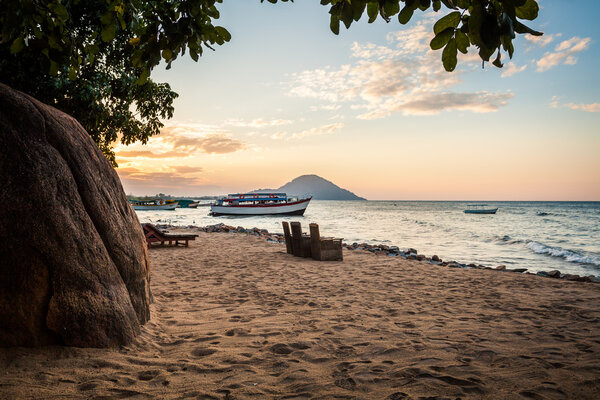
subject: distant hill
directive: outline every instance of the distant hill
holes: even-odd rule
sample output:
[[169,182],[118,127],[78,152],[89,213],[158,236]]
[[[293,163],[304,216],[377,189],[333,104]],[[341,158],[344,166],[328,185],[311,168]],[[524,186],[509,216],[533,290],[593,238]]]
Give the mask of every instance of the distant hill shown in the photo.
[[333,183],[323,178],[313,174],[314,175],[303,175],[296,178],[277,189],[260,189],[255,192],[271,192],[275,191],[280,192],[284,192],[288,194],[299,195],[308,194],[312,195],[314,200],[366,200],[345,189],[341,188]]

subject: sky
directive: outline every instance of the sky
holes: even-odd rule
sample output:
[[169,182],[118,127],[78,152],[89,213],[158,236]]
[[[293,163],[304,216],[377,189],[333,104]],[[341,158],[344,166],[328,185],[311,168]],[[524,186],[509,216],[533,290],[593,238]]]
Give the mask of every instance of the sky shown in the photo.
[[442,69],[441,52],[429,50],[433,23],[448,11],[416,13],[409,25],[401,25],[395,19],[368,24],[365,16],[348,30],[342,28],[338,37],[329,31],[328,8],[307,0],[275,4],[253,0],[225,0],[218,23],[233,34],[230,42],[204,54],[197,63],[186,56],[175,61],[169,71],[161,65],[152,72],[153,81],[168,82],[179,95],[174,104],[176,114],[148,144],[116,145],[118,172],[127,194],[152,195],[160,192],[180,196],[218,195],[262,188],[277,188],[303,174],[316,174],[369,200],[499,200],[600,201],[600,81],[598,77],[600,25],[596,23],[600,3],[596,0],[563,1],[541,0],[539,18],[528,25],[545,33],[540,38],[518,34],[512,61],[505,54],[502,70],[486,63],[484,69],[476,54],[461,55],[457,69],[450,74]]

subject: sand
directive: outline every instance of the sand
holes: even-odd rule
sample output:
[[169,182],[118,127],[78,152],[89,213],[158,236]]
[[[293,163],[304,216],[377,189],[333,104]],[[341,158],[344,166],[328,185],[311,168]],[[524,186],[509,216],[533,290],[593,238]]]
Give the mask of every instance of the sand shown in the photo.
[[455,269],[361,251],[344,250],[344,262],[318,262],[285,254],[285,246],[242,234],[203,233],[187,248],[157,248],[150,250],[153,295],[152,317],[135,344],[119,349],[84,349],[59,347],[0,349],[0,399],[98,398],[301,399],[315,398],[418,399],[596,399],[600,398],[600,284],[565,281],[491,270]]

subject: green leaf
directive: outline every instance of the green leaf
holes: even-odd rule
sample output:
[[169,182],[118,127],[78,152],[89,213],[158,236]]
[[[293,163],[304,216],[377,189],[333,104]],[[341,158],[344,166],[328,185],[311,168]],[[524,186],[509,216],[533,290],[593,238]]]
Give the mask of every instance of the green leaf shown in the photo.
[[107,25],[111,24],[113,20],[113,16],[112,12],[108,11],[107,10],[100,18],[100,20],[103,25]]
[[441,0],[442,3],[447,7],[451,9],[457,9],[456,5],[454,4],[452,0]]
[[337,16],[331,15],[330,26],[331,31],[336,35],[339,35],[339,24],[340,22]]
[[24,47],[24,41],[23,37],[19,36],[13,42],[10,47],[10,52],[11,54],[15,54],[21,51]]
[[371,23],[375,21],[379,12],[379,3],[375,2],[371,2],[367,4],[367,14],[369,18],[368,22]]
[[433,3],[433,10],[436,12],[440,10],[441,6],[441,1],[439,0],[434,0]]
[[165,49],[163,50],[162,51],[162,56],[165,61],[169,61],[172,58],[173,54],[171,50],[169,49]]
[[215,30],[220,37],[227,42],[231,40],[231,34],[224,28],[220,26],[216,26],[215,29]]
[[57,75],[58,71],[58,65],[55,61],[51,60],[50,63],[49,74],[52,75]]
[[77,71],[75,67],[71,66],[69,69],[69,73],[68,76],[69,80],[74,81],[76,78]]
[[503,65],[501,61],[501,53],[499,50],[496,59],[491,63],[495,66],[502,69]]
[[423,11],[427,10],[431,5],[431,0],[419,0],[419,4],[418,8]]
[[516,14],[518,18],[523,19],[529,20],[533,20],[538,17],[539,6],[535,0],[527,0],[524,5],[515,8]]
[[455,38],[458,50],[463,54],[467,54],[468,50],[469,45],[470,47],[470,42],[466,34],[459,30],[457,32],[456,30]]
[[528,27],[521,23],[522,22],[517,21],[514,25],[514,31],[521,34],[528,33],[535,36],[541,36],[544,34],[541,32],[539,32],[532,29]]
[[456,68],[457,62],[457,45],[455,39],[451,39],[447,44],[443,51],[442,55],[442,59],[443,65],[446,71],[451,72]]
[[449,27],[456,28],[461,20],[461,13],[458,11],[454,11],[443,17],[436,22],[433,29],[436,35]]
[[396,14],[400,11],[400,7],[398,2],[386,2],[384,5],[384,11],[387,16],[390,17]]
[[148,79],[150,75],[150,69],[148,68],[144,68],[141,73],[140,76],[136,82],[139,85],[143,85]]
[[354,21],[358,21],[362,16],[367,5],[366,2],[362,1],[353,1],[351,5],[352,5],[353,11],[353,17]]
[[414,10],[412,7],[407,4],[400,12],[398,16],[399,23],[403,24],[403,25],[408,23],[412,17]]
[[101,37],[104,42],[108,42],[114,39],[116,33],[116,29],[115,25],[111,24],[104,27],[103,28],[101,32]]
[[[454,28],[450,27],[444,30],[438,34],[431,40],[430,44],[430,48],[433,50],[437,50],[445,46],[450,40],[454,35]],[[454,46],[456,47],[456,43]]]

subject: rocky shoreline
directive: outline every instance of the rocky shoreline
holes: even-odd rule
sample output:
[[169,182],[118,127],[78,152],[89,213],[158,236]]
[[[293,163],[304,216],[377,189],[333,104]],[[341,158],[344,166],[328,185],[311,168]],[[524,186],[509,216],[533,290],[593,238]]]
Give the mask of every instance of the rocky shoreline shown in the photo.
[[[508,268],[504,265],[500,265],[495,268],[478,264],[470,263],[468,264],[455,261],[445,261],[436,255],[429,257],[422,254],[418,254],[418,250],[413,248],[402,250],[397,246],[389,246],[381,244],[355,243],[349,244],[344,242],[342,246],[350,251],[359,250],[367,251],[376,255],[396,257],[428,263],[434,265],[444,266],[450,268],[463,268],[496,270],[502,272],[506,272],[519,273],[529,275],[535,275],[548,278],[582,282],[600,283],[600,277],[592,275],[586,276],[582,276],[574,274],[564,274],[557,270],[545,271],[539,271],[535,273],[529,272],[527,268]],[[161,229],[194,229],[201,232],[212,233],[236,233],[252,235],[265,238],[267,242],[285,244],[284,234],[280,233],[272,233],[267,230],[268,229],[236,227],[221,223],[202,227],[191,225],[184,226],[162,225],[156,225]]]

